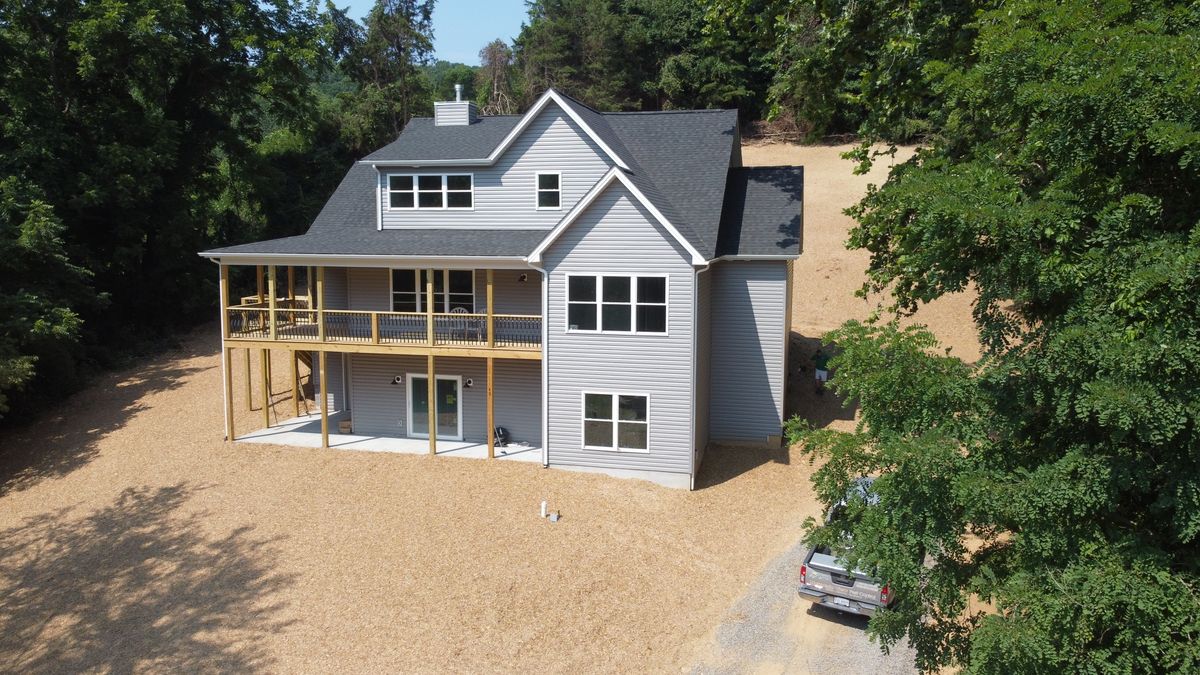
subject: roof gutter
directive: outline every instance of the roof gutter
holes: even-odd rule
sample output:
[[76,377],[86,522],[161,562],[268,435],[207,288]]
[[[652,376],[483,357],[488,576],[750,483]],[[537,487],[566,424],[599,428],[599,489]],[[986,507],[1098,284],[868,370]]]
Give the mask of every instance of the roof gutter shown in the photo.
[[711,263],[723,261],[780,261],[795,260],[799,258],[800,253],[788,255],[729,255],[719,256],[709,261]]
[[227,262],[235,264],[272,264],[321,265],[355,267],[386,267],[403,263],[428,262],[444,267],[470,267],[482,264],[496,268],[511,269],[527,269],[531,267],[523,256],[465,256],[413,255],[308,254],[280,253],[245,253],[211,251],[198,253],[199,256],[218,262]]

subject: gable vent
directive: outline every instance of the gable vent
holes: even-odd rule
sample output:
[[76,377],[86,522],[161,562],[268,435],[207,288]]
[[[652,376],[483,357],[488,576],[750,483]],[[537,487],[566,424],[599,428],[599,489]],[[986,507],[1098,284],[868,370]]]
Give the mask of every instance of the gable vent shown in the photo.
[[434,102],[434,118],[436,126],[468,125],[476,122],[478,117],[477,108],[473,102],[462,100],[463,84],[455,84],[455,91],[456,101]]

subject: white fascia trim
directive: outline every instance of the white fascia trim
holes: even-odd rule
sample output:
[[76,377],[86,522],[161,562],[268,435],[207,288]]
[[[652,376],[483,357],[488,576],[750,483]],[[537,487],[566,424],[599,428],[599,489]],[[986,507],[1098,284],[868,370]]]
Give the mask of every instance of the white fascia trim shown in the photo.
[[424,266],[492,269],[527,269],[531,268],[522,256],[420,256],[398,255],[317,255],[250,253],[200,253],[199,255],[216,263],[243,265],[263,264],[305,266],[368,267],[409,266]]
[[669,221],[632,182],[620,168],[614,166],[576,205],[542,241],[527,258],[528,262],[533,265],[540,265],[545,250],[558,239],[575,220],[615,181],[621,182],[634,196],[689,254],[693,265],[704,265],[708,262],[679,232]]
[[394,161],[373,161],[359,160],[377,168],[381,166],[405,166],[409,167],[422,166],[457,165],[464,166],[489,165],[494,164],[497,160],[551,101],[555,102],[605,153],[616,165],[626,170],[631,170],[623,159],[609,146],[601,138],[555,90],[549,88],[525,114],[520,121],[491,153],[487,158],[445,160],[441,159]]

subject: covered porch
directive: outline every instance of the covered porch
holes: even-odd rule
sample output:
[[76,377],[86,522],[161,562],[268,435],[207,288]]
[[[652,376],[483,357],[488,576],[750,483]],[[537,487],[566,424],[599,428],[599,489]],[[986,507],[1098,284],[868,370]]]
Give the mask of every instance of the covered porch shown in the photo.
[[[322,448],[322,427],[320,414],[314,413],[293,418],[269,427],[262,428],[239,436],[236,442],[257,443],[313,448]],[[328,447],[333,449],[414,454],[429,454],[430,445],[428,439],[349,433],[340,433],[329,431],[328,436]],[[459,457],[481,459],[488,457],[488,443],[469,441],[438,440],[435,452],[437,456]],[[513,443],[506,446],[495,446],[494,457],[498,459],[510,459],[516,461],[542,462],[542,451],[540,447],[521,443]],[[328,418],[332,429],[338,429],[338,422],[349,418],[349,414],[340,411],[329,414]]]

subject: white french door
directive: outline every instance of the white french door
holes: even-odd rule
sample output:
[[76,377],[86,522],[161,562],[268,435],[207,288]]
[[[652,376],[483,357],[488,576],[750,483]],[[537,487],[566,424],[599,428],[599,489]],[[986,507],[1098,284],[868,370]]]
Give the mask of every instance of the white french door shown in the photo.
[[[444,440],[463,440],[462,421],[461,376],[439,376],[435,377],[435,408],[436,438]],[[408,389],[407,394],[407,431],[409,437],[429,438],[429,422],[428,379],[425,374],[411,374],[407,376]]]

